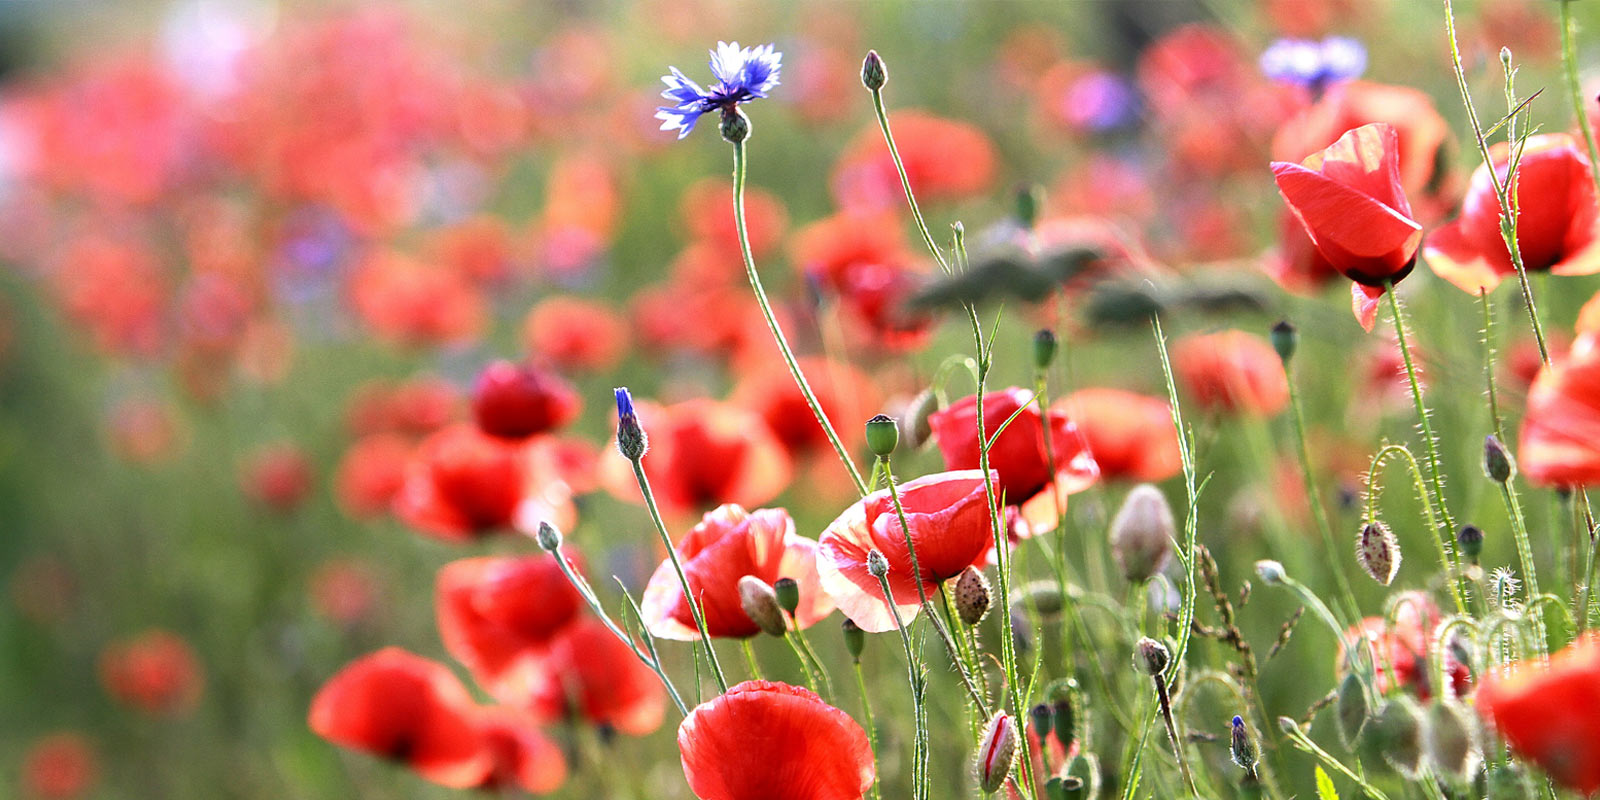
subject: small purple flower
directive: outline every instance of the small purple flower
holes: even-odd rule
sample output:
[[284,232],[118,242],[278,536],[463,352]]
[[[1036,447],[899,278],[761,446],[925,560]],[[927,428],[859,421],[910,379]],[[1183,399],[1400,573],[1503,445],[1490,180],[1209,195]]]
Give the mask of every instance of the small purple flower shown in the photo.
[[675,67],[669,67],[670,73],[662,78],[667,87],[661,94],[674,105],[659,107],[655,117],[662,120],[661,131],[677,130],[679,140],[689,135],[700,117],[713,111],[731,111],[740,103],[766,97],[768,91],[779,85],[782,55],[773,44],[752,48],[740,48],[737,42],[719,42],[716,50],[711,51],[709,66],[717,81],[707,89],[702,88]]
[[1264,74],[1271,79],[1302,85],[1317,93],[1332,83],[1359,77],[1366,69],[1367,53],[1360,42],[1350,37],[1330,36],[1320,41],[1301,39],[1278,39],[1260,57],[1260,66]]
[[618,415],[617,436],[617,445],[620,453],[631,461],[639,461],[648,449],[648,439],[637,416],[629,389],[625,387],[617,387],[614,392]]

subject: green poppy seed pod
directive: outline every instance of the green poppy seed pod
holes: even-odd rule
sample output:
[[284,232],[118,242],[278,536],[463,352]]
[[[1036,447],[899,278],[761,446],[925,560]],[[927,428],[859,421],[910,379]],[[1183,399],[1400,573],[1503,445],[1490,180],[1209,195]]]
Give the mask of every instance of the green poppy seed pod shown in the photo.
[[886,558],[881,551],[874,549],[868,552],[867,561],[867,569],[870,575],[876,578],[883,578],[888,574],[889,566]]
[[1485,800],[1533,800],[1534,790],[1523,767],[1515,762],[1493,764],[1486,769],[1485,782]]
[[751,133],[751,124],[747,115],[740,109],[736,107],[727,107],[722,110],[720,126],[720,132],[723,138],[730,143],[738,144],[747,140]]
[[1484,532],[1476,526],[1471,524],[1465,524],[1457,531],[1457,542],[1460,552],[1467,557],[1474,563],[1476,563],[1483,549],[1484,537]]
[[932,432],[930,420],[931,415],[939,409],[938,399],[931,388],[925,388],[908,403],[904,415],[900,421],[900,435],[912,449],[920,448],[931,438]]
[[1281,320],[1271,328],[1269,337],[1272,346],[1286,367],[1297,349],[1298,341],[1298,330],[1293,324],[1286,320]]
[[1285,568],[1280,562],[1268,559],[1256,561],[1255,568],[1258,577],[1265,585],[1280,585],[1287,576]]
[[881,458],[889,456],[897,447],[899,435],[898,425],[893,418],[883,414],[879,414],[866,421],[866,437],[869,448],[875,455]]
[[1452,777],[1458,781],[1465,781],[1474,770],[1478,759],[1476,727],[1470,716],[1459,703],[1452,700],[1437,700],[1429,707],[1425,715],[1423,743],[1428,758],[1436,771]]
[[1399,695],[1381,705],[1368,725],[1368,733],[1374,746],[1388,763],[1409,780],[1417,776],[1422,760],[1422,713],[1417,703],[1410,695]]
[[1491,480],[1497,483],[1505,484],[1513,478],[1516,472],[1516,466],[1514,458],[1502,442],[1492,434],[1485,437],[1483,461],[1482,465],[1485,473]]
[[547,521],[541,521],[536,534],[537,544],[547,552],[555,553],[561,547],[563,539],[562,533]]
[[1341,682],[1337,691],[1335,708],[1339,731],[1346,745],[1353,747],[1369,716],[1369,705],[1364,686],[1353,671],[1346,674]]
[[1127,580],[1136,584],[1143,583],[1164,568],[1172,553],[1172,543],[1176,535],[1176,526],[1171,508],[1162,492],[1152,484],[1141,484],[1130,491],[1111,523],[1110,537],[1112,553]]
[[958,616],[965,625],[972,626],[977,624],[988,614],[992,601],[992,593],[990,583],[982,571],[973,566],[968,566],[959,575],[954,586],[954,598]]
[[1030,719],[1034,729],[1041,740],[1050,735],[1053,729],[1054,715],[1053,707],[1048,703],[1041,702],[1033,706],[1030,710]]
[[865,644],[865,633],[853,620],[846,618],[842,624],[842,631],[847,651],[855,662],[859,663]]
[[1002,712],[995,715],[986,726],[979,746],[974,764],[974,776],[981,790],[986,793],[993,793],[1000,789],[1015,766],[1018,749],[1018,735],[1015,722],[1008,714]]
[[1375,580],[1386,586],[1391,584],[1399,568],[1402,554],[1397,540],[1391,530],[1380,521],[1375,520],[1366,524],[1359,533],[1357,545],[1357,559],[1365,572]]
[[1143,637],[1137,643],[1135,649],[1135,667],[1144,674],[1152,676],[1160,676],[1165,672],[1170,660],[1170,653],[1167,647],[1157,640],[1147,637]]
[[880,55],[874,50],[870,50],[863,62],[861,76],[862,84],[871,91],[879,91],[886,85],[887,79],[886,65]]
[[1055,359],[1058,347],[1058,341],[1053,331],[1049,329],[1040,329],[1035,333],[1032,341],[1033,345],[1033,360],[1035,368],[1041,372],[1047,370]]
[[800,600],[800,591],[797,581],[792,578],[783,577],[778,579],[773,586],[779,606],[786,612],[793,615],[798,607]]
[[1025,183],[1018,186],[1015,195],[1015,205],[1018,221],[1023,228],[1030,230],[1035,227],[1044,201],[1043,190],[1039,185],[1032,183]]
[[786,621],[774,589],[764,581],[752,575],[746,575],[739,579],[737,586],[741,605],[744,612],[763,632],[773,636],[784,636],[787,632]]
[[1236,715],[1231,718],[1230,729],[1230,757],[1234,764],[1253,774],[1259,762],[1259,749],[1250,734],[1241,716]]

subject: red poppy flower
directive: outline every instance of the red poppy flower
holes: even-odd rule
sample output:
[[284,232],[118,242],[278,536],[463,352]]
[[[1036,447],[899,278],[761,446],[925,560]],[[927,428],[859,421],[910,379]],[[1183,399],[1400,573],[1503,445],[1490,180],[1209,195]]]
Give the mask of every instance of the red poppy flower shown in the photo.
[[1288,406],[1289,388],[1280,358],[1270,344],[1258,337],[1236,329],[1207,334],[1193,334],[1179,338],[1173,345],[1172,359],[1177,379],[1202,409],[1264,417],[1274,416]]
[[629,647],[616,638],[604,624],[594,618],[582,617],[562,629],[551,643],[549,651],[529,688],[528,707],[541,719],[552,721],[578,717],[597,725],[608,726],[625,735],[644,736],[660,727],[666,708],[666,694],[656,674],[641,663]]
[[1286,209],[1280,218],[1278,247],[1264,261],[1265,272],[1288,291],[1310,294],[1326,286],[1341,275],[1338,269],[1320,253],[1294,214]]
[[860,800],[871,787],[877,775],[867,734],[848,714],[823,702],[817,695],[803,688],[767,681],[747,681],[730,688],[725,694],[695,708],[679,725],[678,742],[684,772],[693,793],[704,800]]
[[1475,694],[1475,705],[1484,719],[1503,737],[1513,752],[1538,764],[1559,784],[1587,796],[1600,790],[1600,718],[1594,711],[1600,707],[1600,640],[1588,635],[1550,657],[1547,665],[1534,660],[1519,662],[1502,671],[1491,671]]
[[464,686],[446,666],[396,647],[388,647],[348,664],[319,689],[312,702],[308,722],[312,731],[333,743],[406,764],[427,780],[455,789],[479,786],[489,777],[494,757],[477,722],[477,708]]
[[791,260],[810,278],[826,289],[839,293],[851,284],[851,274],[858,266],[867,265],[909,266],[916,263],[902,226],[889,214],[842,212],[809,224],[797,231],[792,239]]
[[47,800],[70,800],[84,795],[97,783],[99,769],[95,751],[91,743],[81,735],[70,731],[43,736],[33,742],[23,757],[21,769],[25,797]]
[[[551,641],[581,614],[583,600],[562,573],[552,554],[517,557],[493,557],[462,559],[446,565],[437,574],[435,604],[438,628],[447,651],[467,668],[492,695],[509,700],[507,687],[525,679],[511,675],[516,669],[529,669],[549,648]],[[579,568],[573,548],[565,548],[569,565]]]
[[1373,123],[1348,131],[1324,151],[1312,155],[1300,164],[1276,161],[1272,165],[1277,187],[1321,254],[1342,273],[1353,280],[1354,313],[1364,328],[1370,330],[1384,285],[1402,280],[1413,268],[1423,232],[1414,218],[1400,181],[1398,139],[1394,127],[1383,123]]
[[[694,399],[668,406],[637,403],[637,414],[649,438],[649,448],[642,463],[663,514],[676,516],[697,512],[729,502],[756,507],[778,495],[789,483],[792,467],[785,449],[764,421],[753,412],[738,406],[706,399]],[[630,465],[614,448],[603,456],[602,479],[614,496],[632,502],[643,502]]]
[[1542,486],[1581,487],[1600,485],[1600,334],[1588,333],[1578,336],[1566,358],[1541,370],[1529,391],[1526,411],[1521,428],[1518,458],[1520,468],[1529,481]]
[[493,759],[493,766],[479,788],[494,790],[518,788],[534,794],[548,794],[560,788],[568,774],[566,760],[560,747],[539,730],[534,719],[525,713],[508,707],[499,706],[481,709],[477,720]]
[[371,616],[381,599],[382,588],[378,578],[369,565],[356,559],[331,559],[320,564],[309,578],[309,593],[312,605],[319,615],[336,624],[348,626],[357,624]]
[[145,242],[136,239],[89,235],[70,243],[53,270],[54,289],[65,315],[89,333],[98,347],[109,354],[151,355],[161,348],[164,336],[162,319],[166,288],[156,256]]
[[628,332],[626,322],[607,306],[575,297],[549,297],[534,306],[523,322],[523,341],[529,353],[563,370],[574,372],[603,372],[612,368],[619,362],[627,350]]
[[[1381,617],[1367,617],[1346,632],[1346,637],[1363,641],[1376,664],[1374,688],[1381,696],[1396,687],[1413,690],[1420,701],[1427,702],[1433,695],[1431,658],[1445,658],[1445,672],[1450,682],[1449,693],[1458,698],[1471,688],[1470,668],[1447,653],[1434,652],[1434,631],[1441,618],[1438,608],[1424,593],[1412,591],[1404,593],[1393,628]],[[1344,669],[1344,658],[1339,666]]]
[[454,385],[433,376],[420,376],[396,383],[370,381],[360,386],[347,402],[346,425],[357,437],[382,431],[426,436],[459,417],[463,403],[460,393]]
[[[1064,411],[1052,409],[1041,416],[1031,391],[1014,387],[984,394],[984,432],[992,438],[1001,425],[1011,420],[995,440],[989,455],[990,466],[1000,475],[996,487],[1004,503],[1020,506],[1056,481],[1063,497],[1089,487],[1099,477],[1097,469],[1075,424]],[[968,396],[930,415],[928,424],[948,470],[967,470],[979,467],[979,449],[976,396]],[[1049,452],[1055,458],[1053,466],[1047,456],[1046,423],[1048,420]]]
[[256,451],[241,465],[240,478],[241,487],[245,494],[261,505],[278,512],[292,511],[303,501],[310,489],[312,480],[311,465],[303,451],[292,443],[285,442],[266,446]]
[[1111,388],[1097,387],[1080,390],[1057,402],[1053,407],[1060,407],[1075,421],[1102,478],[1109,481],[1154,482],[1164,480],[1181,472],[1181,455],[1169,403],[1164,399]]
[[490,284],[503,280],[509,275],[513,256],[511,235],[503,219],[488,215],[480,215],[431,232],[424,248],[430,260],[476,284]]
[[405,522],[423,532],[450,541],[467,541],[483,533],[510,526],[525,495],[527,472],[523,450],[518,446],[481,433],[474,425],[456,424],[440,430],[422,443],[408,465],[405,483],[393,502],[395,513]]
[[[801,603],[794,615],[795,625],[805,629],[833,611],[833,603],[821,589],[816,563],[816,542],[796,534],[793,520],[783,509],[762,509],[752,512],[732,503],[709,512],[676,546],[692,592],[701,606],[709,635],[715,638],[749,638],[762,632],[743,610],[738,584],[743,576],[753,576],[772,586],[780,578],[793,578],[799,585]],[[644,620],[651,633],[662,638],[690,641],[699,639],[698,631],[671,561],[662,561],[650,579],[641,604]]]
[[[968,123],[945,119],[921,110],[902,110],[889,114],[895,140],[913,190],[921,201],[926,202],[967,198],[986,191],[994,181],[998,160],[994,146],[983,132]],[[876,210],[894,207],[905,201],[897,172],[878,126],[873,124],[856,135],[846,147],[832,176],[832,188],[836,204],[843,209]]]
[[899,485],[899,491],[921,575],[913,575],[910,557],[895,508],[887,490],[878,491],[855,503],[830,524],[819,539],[818,568],[822,585],[843,613],[868,632],[894,631],[895,623],[879,581],[867,571],[867,555],[874,549],[881,551],[890,565],[888,579],[902,623],[909,624],[920,610],[919,583],[925,593],[936,596],[939,586],[969,566],[979,563],[994,544],[982,473],[973,469],[931,474]]
[[162,462],[175,456],[187,441],[186,431],[172,407],[154,400],[128,396],[118,401],[108,414],[107,427],[113,451],[120,457],[139,465],[150,465]]
[[99,669],[102,685],[118,701],[150,714],[177,715],[191,711],[200,699],[204,681],[199,659],[188,643],[175,633],[162,630],[153,630],[106,645],[100,656]]
[[[697,239],[710,242],[719,250],[739,258],[740,247],[734,223],[733,189],[731,181],[723,178],[704,178],[686,189],[679,207],[686,229]],[[787,212],[781,200],[771,193],[756,187],[747,187],[745,195],[745,210],[749,240],[753,254],[758,258],[770,252],[782,238],[787,222]]]
[[[1547,271],[1557,275],[1585,275],[1600,272],[1600,212],[1588,160],[1571,134],[1557,133],[1529,137],[1519,163],[1514,189],[1518,207],[1517,242],[1527,271]],[[1429,266],[1439,275],[1465,291],[1493,290],[1503,278],[1516,274],[1500,229],[1500,208],[1486,165],[1481,165],[1474,173],[1458,219],[1431,235],[1424,250]],[[1501,142],[1490,150],[1498,180],[1506,181],[1510,149]]]
[[[757,411],[793,457],[832,451],[826,435],[810,410],[793,377],[782,362],[768,361],[745,371],[733,395],[732,402]],[[822,409],[838,428],[839,434],[847,446],[860,442],[864,428],[851,422],[867,420],[873,414],[879,398],[877,390],[869,376],[846,362],[819,357],[800,357],[798,361]]]
[[1429,94],[1418,89],[1356,80],[1339,82],[1330,87],[1317,102],[1303,110],[1280,127],[1272,143],[1272,157],[1278,161],[1298,162],[1330,146],[1349,130],[1372,123],[1387,123],[1396,131],[1400,182],[1408,193],[1420,194],[1437,185],[1441,162],[1439,152],[1449,137],[1449,124],[1435,109]]
[[335,475],[335,495],[341,509],[353,519],[362,520],[375,518],[389,509],[405,482],[405,469],[415,447],[403,435],[379,433],[364,437],[351,445],[341,460]]
[[869,352],[881,353],[886,350],[897,352],[915,351],[927,345],[938,319],[929,312],[907,308],[907,301],[926,281],[924,272],[919,269],[885,264],[865,263],[856,265],[848,274],[847,281],[839,290],[844,322],[847,328],[846,341],[864,343],[863,348]]
[[485,367],[475,382],[472,401],[473,416],[480,430],[489,435],[512,440],[522,439],[562,427],[574,420],[581,411],[581,401],[574,389],[558,375],[529,365],[520,366],[504,360],[496,360]]
[[380,250],[367,254],[351,274],[349,290],[352,306],[362,320],[380,339],[407,346],[469,343],[479,337],[486,322],[487,312],[484,298],[472,284],[459,274],[432,264],[427,264],[395,251]]

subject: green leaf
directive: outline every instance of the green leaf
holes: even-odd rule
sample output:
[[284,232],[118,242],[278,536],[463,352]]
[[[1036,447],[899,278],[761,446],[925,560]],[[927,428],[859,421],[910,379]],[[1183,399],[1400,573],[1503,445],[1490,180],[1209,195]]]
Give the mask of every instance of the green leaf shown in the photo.
[[1319,765],[1315,767],[1315,778],[1317,793],[1319,800],[1339,800],[1339,796],[1336,791],[1331,777]]

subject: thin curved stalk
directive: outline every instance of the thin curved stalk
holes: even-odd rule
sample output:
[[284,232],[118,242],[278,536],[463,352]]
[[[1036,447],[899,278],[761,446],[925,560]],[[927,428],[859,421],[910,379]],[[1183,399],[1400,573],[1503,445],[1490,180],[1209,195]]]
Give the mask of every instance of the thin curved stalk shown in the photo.
[[1595,134],[1586,111],[1584,94],[1579,80],[1575,42],[1575,26],[1571,8],[1571,0],[1559,0],[1561,39],[1564,72],[1574,114],[1588,153],[1591,175],[1598,191],[1600,191],[1600,156],[1597,152]]
[[877,577],[902,642],[907,660],[909,686],[912,694],[916,729],[914,740],[913,765],[913,800],[922,800],[928,797],[927,776],[927,765],[928,755],[925,698],[926,679],[921,673],[921,666],[914,653],[909,633],[903,622],[893,598],[892,590],[885,574]]
[[1378,488],[1377,474],[1390,454],[1398,454],[1403,458],[1413,479],[1416,492],[1424,507],[1424,512],[1429,526],[1435,533],[1434,539],[1437,546],[1442,567],[1452,576],[1449,585],[1458,613],[1467,614],[1466,604],[1443,538],[1439,533],[1439,523],[1420,468],[1415,458],[1405,446],[1397,444],[1387,444],[1375,453],[1368,472],[1365,517],[1369,521],[1377,518],[1376,507]]
[[636,480],[655,528],[668,554],[669,561],[673,566],[686,602],[689,606],[699,634],[701,643],[707,655],[714,676],[722,692],[727,692],[728,685],[707,629],[701,605],[693,593],[672,540],[660,513],[647,477],[643,469],[642,459],[630,459]]

